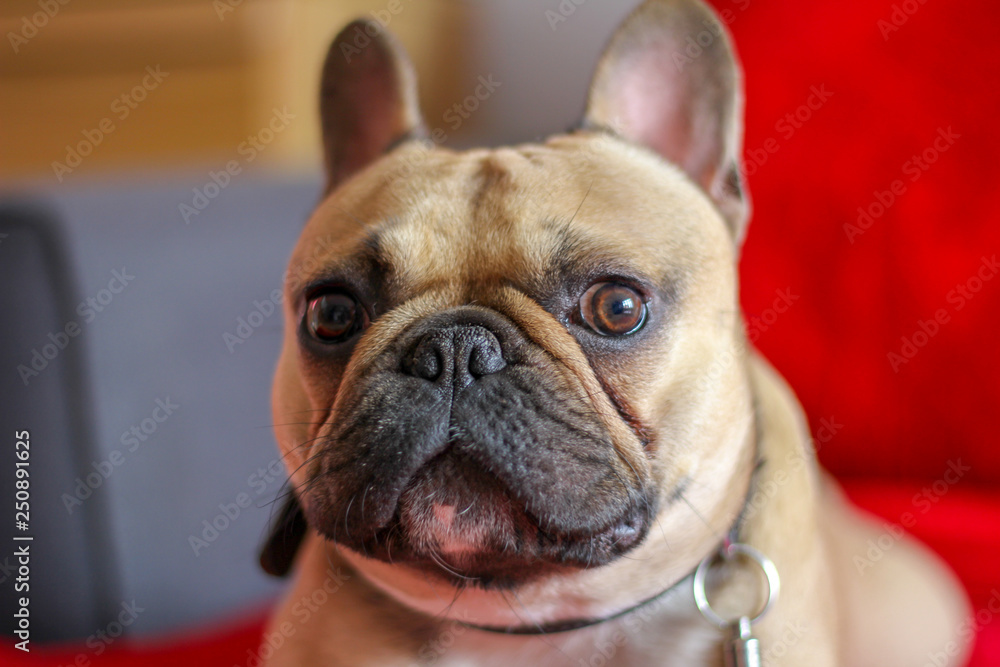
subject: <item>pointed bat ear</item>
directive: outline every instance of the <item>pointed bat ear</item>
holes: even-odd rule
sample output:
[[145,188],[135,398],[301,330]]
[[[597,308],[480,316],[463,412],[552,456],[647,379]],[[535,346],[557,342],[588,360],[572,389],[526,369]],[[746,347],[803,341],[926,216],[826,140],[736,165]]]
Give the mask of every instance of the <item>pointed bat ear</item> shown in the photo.
[[273,520],[268,536],[260,550],[259,562],[264,571],[275,577],[285,577],[291,570],[298,550],[308,531],[308,527],[304,514],[296,497],[290,492],[277,518]]
[[377,22],[369,20],[357,20],[345,27],[334,40],[327,54],[322,73],[320,109],[327,181],[326,186],[327,194],[352,174],[360,170],[403,140],[423,137],[426,133],[420,113],[415,74],[412,64],[401,45]]
[[[712,10],[700,0],[646,0],[617,30],[599,61],[591,86],[584,126],[609,130],[631,142],[645,146],[679,167],[710,196],[728,224],[736,242],[741,242],[750,207],[743,187],[740,168],[743,131],[743,95],[742,76],[728,34]],[[696,58],[688,53],[691,39],[702,49]]]

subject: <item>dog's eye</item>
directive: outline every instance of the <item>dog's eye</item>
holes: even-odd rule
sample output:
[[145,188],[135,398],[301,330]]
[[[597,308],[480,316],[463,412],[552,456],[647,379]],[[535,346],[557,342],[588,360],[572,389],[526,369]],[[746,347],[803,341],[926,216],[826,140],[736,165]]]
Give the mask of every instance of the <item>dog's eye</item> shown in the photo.
[[341,292],[331,292],[316,296],[309,301],[307,310],[306,321],[310,334],[319,341],[326,343],[334,343],[343,342],[368,326],[369,322],[367,314],[363,306],[351,295]]
[[621,336],[636,332],[645,322],[647,309],[641,295],[635,289],[616,283],[597,283],[589,288],[580,299],[580,314],[584,322],[596,333],[608,336]]

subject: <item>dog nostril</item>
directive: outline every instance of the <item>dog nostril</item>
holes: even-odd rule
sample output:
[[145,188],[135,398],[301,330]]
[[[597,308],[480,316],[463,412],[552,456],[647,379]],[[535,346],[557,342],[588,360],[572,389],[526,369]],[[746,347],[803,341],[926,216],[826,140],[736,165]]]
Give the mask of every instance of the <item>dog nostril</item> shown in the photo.
[[468,369],[470,374],[475,378],[496,373],[506,367],[499,342],[494,335],[484,330],[485,335],[479,336],[473,344],[469,354]]
[[424,339],[417,347],[409,361],[407,371],[412,375],[430,381],[435,381],[440,377],[442,370],[442,365],[437,346],[433,341],[429,341]]

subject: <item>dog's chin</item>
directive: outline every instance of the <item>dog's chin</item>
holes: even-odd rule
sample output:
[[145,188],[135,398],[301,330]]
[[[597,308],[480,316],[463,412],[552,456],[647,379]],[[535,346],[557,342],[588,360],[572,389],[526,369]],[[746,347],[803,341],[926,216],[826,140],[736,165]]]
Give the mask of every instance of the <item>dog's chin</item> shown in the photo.
[[546,530],[545,507],[528,507],[517,498],[516,491],[509,489],[477,463],[451,449],[429,461],[409,480],[399,498],[395,513],[386,525],[372,528],[363,535],[330,534],[326,536],[366,557],[381,560],[400,567],[415,569],[426,575],[458,587],[472,586],[488,589],[508,589],[554,574],[604,565],[618,558],[640,543],[649,529],[646,508],[626,508],[618,520],[601,530],[574,532]]

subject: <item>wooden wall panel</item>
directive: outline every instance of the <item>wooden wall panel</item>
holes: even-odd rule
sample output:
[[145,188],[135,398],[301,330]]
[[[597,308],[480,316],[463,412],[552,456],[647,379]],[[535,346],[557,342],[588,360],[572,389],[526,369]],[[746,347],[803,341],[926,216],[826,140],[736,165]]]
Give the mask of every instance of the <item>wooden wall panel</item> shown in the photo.
[[[320,166],[316,103],[320,65],[331,37],[349,20],[358,16],[381,16],[407,47],[423,77],[422,94],[428,118],[437,118],[460,95],[466,25],[464,4],[450,0],[336,0],[170,0],[135,2],[123,0],[37,0],[30,2],[17,1],[0,4],[0,160],[0,178],[78,179],[83,175],[135,169],[212,168],[234,157],[240,144],[266,127],[278,108],[296,116],[259,155],[258,166],[312,171]],[[52,163],[67,164],[67,146],[85,149],[100,136],[102,141],[69,173]],[[130,98],[133,88],[154,82],[147,72],[156,70],[167,74],[149,90],[135,90],[139,101]],[[58,10],[50,17],[40,14],[42,6]],[[100,131],[102,121],[115,127],[109,134]],[[41,27],[25,29],[25,18]]]

